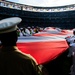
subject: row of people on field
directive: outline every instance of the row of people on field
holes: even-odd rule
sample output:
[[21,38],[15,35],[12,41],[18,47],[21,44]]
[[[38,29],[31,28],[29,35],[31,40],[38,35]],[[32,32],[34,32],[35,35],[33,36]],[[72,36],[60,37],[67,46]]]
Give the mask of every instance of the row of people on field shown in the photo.
[[43,30],[43,28],[39,27],[21,27],[23,28],[18,28],[17,30],[18,36],[30,36]]

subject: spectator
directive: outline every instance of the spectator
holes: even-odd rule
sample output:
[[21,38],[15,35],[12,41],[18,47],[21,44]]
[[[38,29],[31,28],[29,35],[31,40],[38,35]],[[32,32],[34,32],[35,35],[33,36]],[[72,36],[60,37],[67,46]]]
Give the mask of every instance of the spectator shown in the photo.
[[68,58],[69,57],[71,57],[71,55],[73,59],[72,62],[73,60],[72,64],[73,64],[71,67],[71,75],[75,75],[75,30],[73,30],[73,36],[68,39],[67,41],[69,42],[69,47],[70,45],[69,50]]
[[26,54],[21,52],[17,47],[17,44],[16,44],[18,36],[17,35],[16,24],[20,23],[21,22],[21,18],[15,17],[11,18],[8,18],[0,21],[0,38],[1,42],[0,55],[0,75],[42,75],[41,71],[40,70],[37,65],[38,65],[32,56]]

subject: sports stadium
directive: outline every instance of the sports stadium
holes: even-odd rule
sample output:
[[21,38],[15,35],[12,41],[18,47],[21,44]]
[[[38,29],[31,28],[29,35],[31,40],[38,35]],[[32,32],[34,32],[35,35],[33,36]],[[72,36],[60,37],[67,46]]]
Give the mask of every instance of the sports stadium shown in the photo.
[[56,75],[54,74],[61,75],[70,75],[70,67],[72,64],[72,58],[69,58],[67,57],[68,51],[69,46],[65,38],[73,35],[73,32],[72,34],[74,27],[75,29],[75,5],[74,3],[64,4],[62,6],[61,2],[60,5],[56,6],[58,5],[48,6],[40,6],[36,5],[24,4],[8,0],[0,0],[0,20],[11,17],[18,17],[22,18],[22,22],[18,25],[19,29],[30,27],[31,29],[32,25],[34,27],[38,27],[43,28],[45,29],[42,29],[38,32],[31,35],[27,35],[19,36],[18,39],[17,45],[19,49],[25,53],[32,55],[36,60],[38,64],[39,64],[43,65],[45,70],[43,71],[46,71],[46,69],[49,74],[50,75]]

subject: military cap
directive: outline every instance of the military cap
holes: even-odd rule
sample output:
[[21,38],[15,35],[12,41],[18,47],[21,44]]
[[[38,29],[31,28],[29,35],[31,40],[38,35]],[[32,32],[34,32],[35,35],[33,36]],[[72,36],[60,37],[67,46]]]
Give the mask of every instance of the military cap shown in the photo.
[[17,29],[17,25],[22,21],[22,19],[18,17],[9,17],[11,18],[7,18],[0,20],[0,34],[5,33],[11,32],[16,30]]

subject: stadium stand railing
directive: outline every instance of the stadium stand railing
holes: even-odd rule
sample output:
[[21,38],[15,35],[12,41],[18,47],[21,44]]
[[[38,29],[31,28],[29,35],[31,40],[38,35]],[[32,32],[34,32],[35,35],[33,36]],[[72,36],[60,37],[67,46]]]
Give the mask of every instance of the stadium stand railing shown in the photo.
[[0,1],[0,6],[3,7],[14,9],[26,11],[40,12],[56,12],[69,11],[75,10],[75,4],[68,5],[64,6],[52,7],[43,7],[33,6],[21,4],[8,1]]

